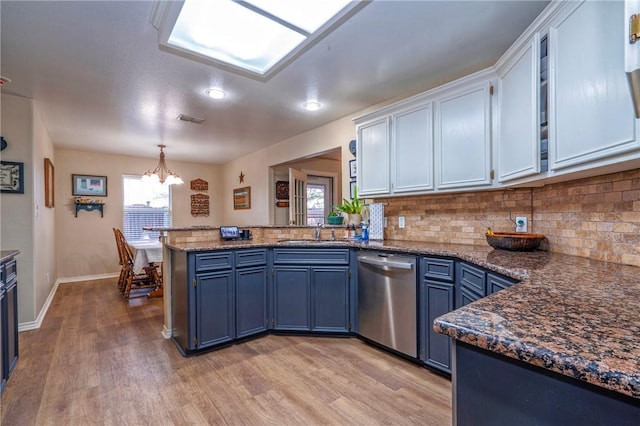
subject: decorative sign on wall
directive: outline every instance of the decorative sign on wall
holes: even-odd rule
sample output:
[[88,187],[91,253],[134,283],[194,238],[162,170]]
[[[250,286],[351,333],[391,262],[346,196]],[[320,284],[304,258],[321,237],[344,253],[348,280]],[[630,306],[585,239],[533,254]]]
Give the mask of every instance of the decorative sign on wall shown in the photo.
[[200,178],[197,178],[197,179],[190,181],[190,189],[196,191],[208,191],[208,183],[207,181]]
[[191,212],[192,216],[209,216],[209,196],[204,194],[192,194],[191,197]]
[[276,207],[289,207],[289,181],[276,181],[275,185],[276,201]]

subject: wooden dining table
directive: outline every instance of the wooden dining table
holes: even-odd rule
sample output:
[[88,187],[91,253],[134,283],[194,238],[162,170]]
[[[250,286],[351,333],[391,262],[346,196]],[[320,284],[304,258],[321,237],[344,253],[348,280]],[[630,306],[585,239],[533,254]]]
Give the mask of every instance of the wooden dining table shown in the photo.
[[[133,269],[136,274],[142,273],[145,267],[151,264],[161,263],[163,260],[162,245],[161,241],[149,239],[143,239],[139,240],[126,241],[131,248],[134,254],[134,260]],[[162,284],[160,286],[147,294],[148,297],[161,297],[163,294]]]

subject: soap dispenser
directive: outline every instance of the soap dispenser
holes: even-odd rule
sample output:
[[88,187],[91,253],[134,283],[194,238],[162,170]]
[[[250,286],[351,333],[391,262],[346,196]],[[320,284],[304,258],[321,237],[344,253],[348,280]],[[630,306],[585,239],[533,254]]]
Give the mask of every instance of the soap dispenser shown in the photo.
[[367,222],[364,221],[361,223],[362,227],[362,241],[365,242],[369,240],[369,232],[367,226]]

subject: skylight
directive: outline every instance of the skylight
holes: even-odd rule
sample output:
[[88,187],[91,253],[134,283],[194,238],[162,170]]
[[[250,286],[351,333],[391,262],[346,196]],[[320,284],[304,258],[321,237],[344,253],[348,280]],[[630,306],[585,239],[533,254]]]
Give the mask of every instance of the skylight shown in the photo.
[[260,77],[266,77],[270,71],[311,45],[311,41],[323,36],[367,3],[348,0],[250,0],[242,1],[220,0],[185,0],[182,4],[168,6],[168,18],[163,19],[162,28],[156,26],[160,31],[160,43],[171,49],[189,53],[208,60],[243,70]]

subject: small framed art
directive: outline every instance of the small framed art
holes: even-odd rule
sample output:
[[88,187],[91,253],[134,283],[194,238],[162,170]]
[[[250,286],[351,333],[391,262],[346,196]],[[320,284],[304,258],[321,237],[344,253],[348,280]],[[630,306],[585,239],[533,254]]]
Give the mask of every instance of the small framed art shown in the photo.
[[243,209],[251,209],[251,186],[233,189],[233,196],[234,210]]
[[24,163],[20,162],[0,161],[0,192],[5,193],[17,193],[24,194]]
[[72,174],[72,196],[100,196],[107,197],[107,176],[80,175],[78,174]]

